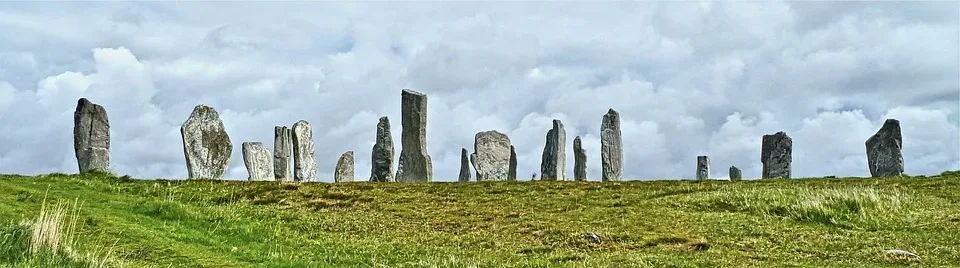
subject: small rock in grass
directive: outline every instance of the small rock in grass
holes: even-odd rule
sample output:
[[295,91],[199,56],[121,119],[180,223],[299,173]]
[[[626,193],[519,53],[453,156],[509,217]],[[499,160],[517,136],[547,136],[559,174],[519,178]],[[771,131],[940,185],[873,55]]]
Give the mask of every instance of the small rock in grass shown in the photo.
[[601,239],[599,235],[593,232],[589,232],[581,235],[581,237],[582,237],[588,240],[589,242],[594,243],[601,243]]
[[911,260],[920,258],[917,254],[910,252],[902,250],[898,250],[894,249],[892,250],[887,250],[886,252],[886,256],[891,258],[898,259],[906,259]]

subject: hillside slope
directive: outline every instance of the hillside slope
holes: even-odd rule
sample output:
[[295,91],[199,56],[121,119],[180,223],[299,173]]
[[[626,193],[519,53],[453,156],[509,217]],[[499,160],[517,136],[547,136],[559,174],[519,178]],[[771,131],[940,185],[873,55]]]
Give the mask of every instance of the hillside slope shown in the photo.
[[[129,267],[605,267],[844,267],[957,266],[960,262],[960,174],[953,172],[936,177],[887,179],[809,179],[724,182],[663,181],[606,183],[538,182],[378,184],[365,182],[332,184],[321,183],[293,184],[235,181],[152,181],[93,175],[0,176],[0,221],[12,224],[35,217],[43,204],[65,203],[76,209],[74,237],[78,248],[103,253]],[[920,254],[920,261],[893,260],[883,254],[887,249],[902,249]],[[596,245],[579,236],[586,232],[597,232],[603,241]],[[29,266],[6,258],[0,265]]]

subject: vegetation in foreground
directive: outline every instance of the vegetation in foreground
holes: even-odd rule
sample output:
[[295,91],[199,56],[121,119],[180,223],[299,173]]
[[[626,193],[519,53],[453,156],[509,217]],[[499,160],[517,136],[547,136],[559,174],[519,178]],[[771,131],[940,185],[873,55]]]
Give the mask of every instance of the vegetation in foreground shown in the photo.
[[[728,182],[717,181],[587,182],[379,183],[364,182],[287,184],[272,182],[220,181],[150,181],[104,175],[71,175],[55,174],[31,177],[0,174],[0,267],[522,267],[951,267],[960,263],[960,172],[947,172],[940,176],[878,179],[833,178]],[[883,255],[890,248],[918,253],[921,259],[896,259]],[[580,235],[595,231],[603,240],[593,244]],[[33,239],[38,230],[45,230],[50,238]]]

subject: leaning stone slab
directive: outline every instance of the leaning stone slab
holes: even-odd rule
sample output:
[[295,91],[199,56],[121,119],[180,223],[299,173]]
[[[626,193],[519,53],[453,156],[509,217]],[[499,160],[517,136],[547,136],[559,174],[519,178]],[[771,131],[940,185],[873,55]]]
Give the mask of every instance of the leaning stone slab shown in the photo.
[[400,182],[427,182],[432,181],[432,162],[427,150],[426,143],[427,105],[427,96],[421,93],[407,89],[404,89],[401,94],[401,125],[402,129],[401,138],[401,150],[397,172],[396,180]]
[[292,125],[292,139],[294,162],[294,181],[299,182],[312,182],[317,181],[317,166],[315,160],[315,154],[314,141],[312,135],[312,128],[309,122],[301,120]]
[[202,104],[196,106],[190,116],[181,127],[181,133],[187,166],[189,179],[222,179],[229,164],[229,160],[232,152],[232,143],[218,114],[214,108]]
[[394,150],[394,145],[391,134],[389,117],[384,116],[379,119],[377,126],[377,132],[374,145],[372,150],[371,163],[371,176],[370,181],[375,182],[394,182],[393,172]]
[[458,182],[469,182],[471,177],[469,157],[468,152],[466,148],[462,148],[461,153],[461,159],[459,175]]
[[282,126],[275,126],[274,157],[274,177],[276,181],[282,181],[287,182],[292,181],[290,170],[290,159],[292,155],[292,140],[290,127]]
[[244,142],[242,145],[242,153],[245,166],[248,172],[248,181],[274,181],[274,172],[271,154],[261,142]]
[[511,144],[509,139],[506,134],[493,130],[480,132],[475,135],[475,144],[474,148],[475,160],[475,165],[478,173],[477,181],[504,181],[509,179],[511,155]]
[[731,166],[729,169],[729,177],[731,181],[738,181],[742,180],[742,177],[741,170],[734,166]]
[[335,182],[354,182],[354,151],[348,151],[343,154],[339,158],[336,166],[334,176]]
[[75,155],[77,159],[80,173],[85,173],[91,171],[109,172],[110,161],[109,160],[110,136],[110,129],[108,117],[105,110],[102,106],[95,104],[84,98],[79,98],[74,115],[74,143]]
[[574,157],[574,181],[587,181],[586,168],[587,160],[585,151],[582,147],[581,136],[576,136],[573,143]]
[[601,154],[602,176],[602,181],[618,181],[622,180],[623,162],[622,138],[620,124],[620,117],[618,112],[613,109],[609,109],[603,117],[601,128]]
[[548,181],[565,180],[565,132],[563,124],[560,120],[552,120],[553,125],[552,129],[547,132],[545,145],[542,156],[541,169],[541,180]]
[[762,136],[761,160],[762,166],[762,178],[791,178],[792,150],[792,140],[785,132],[781,131],[774,134]]
[[512,144],[510,147],[510,159],[508,171],[508,180],[511,181],[516,181],[517,179],[517,155],[515,149],[515,148]]
[[697,159],[697,180],[709,180],[710,178],[710,162],[708,157],[706,156],[698,156]]
[[869,170],[872,177],[897,177],[901,176],[904,170],[904,162],[901,151],[902,149],[902,140],[900,124],[898,120],[894,119],[887,119],[881,128],[865,142]]

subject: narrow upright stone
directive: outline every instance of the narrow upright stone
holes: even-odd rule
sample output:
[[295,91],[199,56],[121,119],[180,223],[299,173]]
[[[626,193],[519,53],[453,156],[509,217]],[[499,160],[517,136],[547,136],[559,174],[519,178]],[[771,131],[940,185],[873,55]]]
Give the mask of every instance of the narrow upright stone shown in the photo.
[[474,152],[469,155],[469,159],[472,166],[475,171],[476,175],[476,178],[478,178],[478,182],[481,176],[480,171],[477,167],[477,154]]
[[315,147],[312,135],[312,128],[310,123],[304,120],[300,120],[292,126],[292,141],[294,161],[294,181],[299,182],[313,182],[317,180],[317,166],[315,160]]
[[339,158],[336,166],[334,176],[335,182],[354,182],[354,151],[348,151],[343,154]]
[[561,121],[556,119],[552,121],[553,125],[552,129],[547,132],[545,145],[542,156],[541,169],[541,179],[545,181],[565,180],[565,132],[564,127]]
[[731,181],[738,181],[742,180],[742,177],[741,170],[734,166],[731,166],[729,169],[729,177]]
[[711,178],[710,173],[710,162],[708,157],[706,156],[698,156],[697,159],[697,180],[708,180]]
[[290,158],[292,154],[292,141],[290,128],[283,126],[275,126],[274,157],[274,177],[276,181],[282,181],[287,182],[292,181],[290,170]]
[[791,178],[792,150],[792,140],[785,132],[781,131],[771,135],[764,135],[762,138],[761,159],[762,167],[762,178]]
[[396,180],[400,182],[427,182],[432,181],[432,162],[427,150],[426,143],[427,105],[427,96],[421,93],[407,89],[404,89],[401,94],[401,125],[402,129],[401,138],[401,150],[397,172]]
[[620,125],[620,117],[618,112],[613,109],[609,109],[603,117],[601,128],[601,153],[602,175],[602,181],[618,181],[622,180],[623,159],[622,140]]
[[394,182],[393,172],[394,150],[394,145],[390,128],[390,122],[388,117],[384,116],[379,119],[377,126],[377,131],[375,143],[372,150],[371,158],[371,174],[370,181],[375,182]]
[[574,177],[575,181],[586,181],[587,179],[586,171],[587,159],[585,151],[582,147],[581,136],[576,136],[573,143],[574,157]]
[[218,114],[214,108],[202,104],[196,106],[190,116],[181,127],[181,132],[189,178],[194,179],[222,179],[227,169],[232,151],[232,143]]
[[470,170],[470,164],[469,160],[468,151],[466,148],[462,148],[461,155],[461,163],[458,181],[461,182],[469,182],[471,177]]
[[74,115],[74,147],[79,169],[79,173],[84,173],[95,170],[105,172],[110,172],[109,167],[110,129],[108,117],[105,110],[102,106],[95,104],[84,98],[79,98]]
[[516,181],[517,179],[517,155],[515,149],[515,148],[512,144],[510,147],[510,159],[508,173],[508,180],[511,181]]
[[509,138],[506,135],[495,130],[479,132],[475,136],[474,156],[474,161],[477,171],[477,181],[502,181],[509,180],[511,156],[511,147]]
[[872,177],[897,177],[901,176],[904,170],[904,162],[901,151],[902,149],[902,142],[901,129],[899,121],[895,119],[887,119],[881,128],[865,142],[869,170]]
[[242,153],[245,166],[248,172],[248,181],[273,181],[275,173],[273,163],[271,163],[271,154],[261,142],[242,142]]

